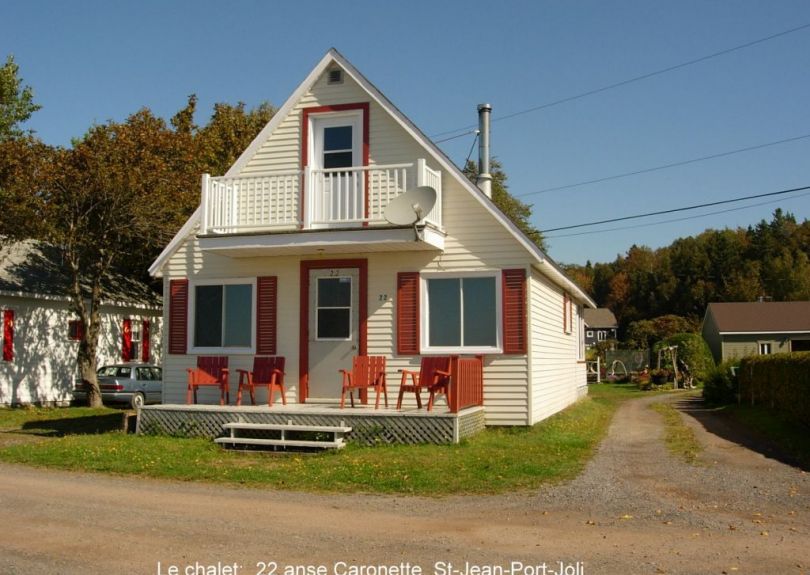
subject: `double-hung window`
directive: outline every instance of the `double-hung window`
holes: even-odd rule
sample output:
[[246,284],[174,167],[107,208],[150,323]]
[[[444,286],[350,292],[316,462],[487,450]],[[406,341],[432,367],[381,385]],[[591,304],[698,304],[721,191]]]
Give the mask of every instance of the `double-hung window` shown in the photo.
[[211,352],[252,353],[254,346],[255,322],[255,280],[233,280],[195,283],[191,292],[191,303],[193,312],[191,316],[193,340],[193,351],[202,352]]
[[425,352],[448,353],[486,353],[501,352],[502,345],[501,322],[501,297],[500,274],[493,272],[457,274],[422,274],[423,319],[421,328],[422,348]]

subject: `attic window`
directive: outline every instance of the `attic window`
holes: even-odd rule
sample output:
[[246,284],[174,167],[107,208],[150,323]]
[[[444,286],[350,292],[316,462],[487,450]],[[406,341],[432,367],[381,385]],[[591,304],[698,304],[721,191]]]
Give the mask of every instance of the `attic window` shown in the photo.
[[332,85],[333,84],[343,84],[343,73],[341,69],[333,69],[328,71],[328,84]]

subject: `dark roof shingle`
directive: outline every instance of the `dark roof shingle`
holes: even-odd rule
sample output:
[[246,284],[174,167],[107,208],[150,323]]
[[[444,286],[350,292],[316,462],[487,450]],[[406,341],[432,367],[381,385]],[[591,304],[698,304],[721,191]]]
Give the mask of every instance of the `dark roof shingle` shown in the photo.
[[796,301],[794,302],[734,302],[712,303],[708,304],[707,315],[711,314],[719,332],[724,333],[732,332],[751,333],[782,332],[810,332],[810,301]]

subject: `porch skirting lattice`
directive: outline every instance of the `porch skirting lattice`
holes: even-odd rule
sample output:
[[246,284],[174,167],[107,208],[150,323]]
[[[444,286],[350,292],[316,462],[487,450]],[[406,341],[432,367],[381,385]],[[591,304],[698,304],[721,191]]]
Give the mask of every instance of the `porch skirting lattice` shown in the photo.
[[137,432],[144,434],[163,434],[188,437],[202,437],[212,439],[225,436],[223,424],[236,422],[322,426],[348,426],[353,429],[345,437],[346,441],[366,445],[386,444],[455,443],[484,429],[484,409],[480,407],[467,408],[455,414],[442,412],[376,410],[365,408],[346,409],[342,410],[331,406],[294,405],[283,408],[276,406],[272,407],[197,405],[167,405],[146,406],[139,411]]

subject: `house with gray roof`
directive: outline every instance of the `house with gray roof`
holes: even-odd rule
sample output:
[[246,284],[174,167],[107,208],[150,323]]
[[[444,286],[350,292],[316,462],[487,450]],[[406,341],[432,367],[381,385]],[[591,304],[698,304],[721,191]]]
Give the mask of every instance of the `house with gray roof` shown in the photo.
[[702,327],[702,333],[709,346],[716,361],[719,362],[752,355],[765,355],[774,353],[798,351],[810,351],[810,301],[776,302],[720,302],[708,304]]
[[[3,243],[0,247],[0,345],[3,354],[0,363],[0,405],[64,405],[71,401],[77,367],[77,354],[83,328],[76,313],[71,309],[69,290],[72,281],[63,264],[61,252],[57,247],[32,240]],[[98,349],[98,364],[123,361],[155,360],[160,359],[161,297],[143,282],[123,275],[106,277],[101,312],[102,324]]]
[[591,348],[599,342],[617,339],[618,322],[615,316],[611,310],[607,308],[586,308],[583,310],[584,340],[586,347]]

